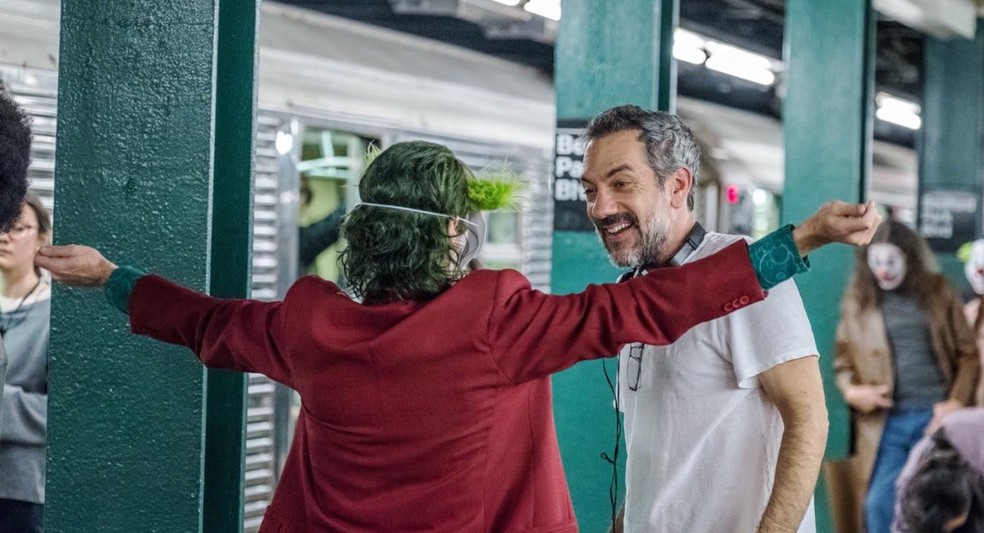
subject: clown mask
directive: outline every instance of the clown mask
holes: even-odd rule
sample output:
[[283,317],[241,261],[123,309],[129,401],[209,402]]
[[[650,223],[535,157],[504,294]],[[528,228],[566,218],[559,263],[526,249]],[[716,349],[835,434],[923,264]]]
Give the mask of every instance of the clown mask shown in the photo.
[[972,287],[976,294],[980,295],[984,295],[984,238],[973,242],[971,247],[970,256],[965,265],[965,274]]
[[869,246],[867,253],[868,266],[875,277],[878,285],[883,291],[891,291],[897,289],[904,281],[907,270],[907,264],[904,254],[901,249],[892,244],[884,243],[876,243]]

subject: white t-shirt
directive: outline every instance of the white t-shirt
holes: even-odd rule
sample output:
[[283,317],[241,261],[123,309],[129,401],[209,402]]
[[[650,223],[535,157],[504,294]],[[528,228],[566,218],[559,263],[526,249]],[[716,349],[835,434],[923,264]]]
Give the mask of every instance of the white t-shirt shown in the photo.
[[[795,284],[790,280],[773,288],[766,300],[694,328],[669,347],[644,346],[640,367],[629,363],[631,346],[626,346],[619,357],[619,406],[625,415],[625,431],[628,453],[626,478],[625,531],[631,533],[754,533],[771,494],[783,426],[779,413],[758,383],[758,374],[783,362],[818,354],[811,327]],[[687,262],[712,254],[743,237],[709,232]],[[813,500],[797,533],[815,533]],[[637,391],[629,390],[629,383],[635,384],[636,367],[640,369]]]

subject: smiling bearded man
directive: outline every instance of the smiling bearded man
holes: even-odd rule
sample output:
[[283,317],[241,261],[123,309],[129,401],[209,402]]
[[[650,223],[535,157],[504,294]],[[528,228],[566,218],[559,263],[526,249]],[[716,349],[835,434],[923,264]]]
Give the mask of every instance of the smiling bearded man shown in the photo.
[[[720,319],[698,325],[670,346],[626,345],[619,357],[618,406],[624,413],[628,454],[624,519],[614,526],[633,532],[785,532],[814,533],[812,497],[826,440],[827,419],[816,349],[810,325],[794,283],[777,284],[767,299]],[[695,185],[701,154],[691,131],[675,115],[622,105],[597,116],[586,129],[585,170],[582,177],[589,215],[614,265],[634,269],[624,279],[667,265],[688,264],[744,237],[704,231],[693,214]],[[738,299],[728,305],[738,309],[749,304]],[[682,289],[695,294],[704,287],[692,286]]]

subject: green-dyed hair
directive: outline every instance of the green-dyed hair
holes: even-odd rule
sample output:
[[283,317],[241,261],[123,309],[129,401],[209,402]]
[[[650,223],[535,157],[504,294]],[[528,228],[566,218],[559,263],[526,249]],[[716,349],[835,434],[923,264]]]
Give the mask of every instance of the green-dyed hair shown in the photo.
[[[342,227],[342,235],[348,246],[342,251],[340,261],[355,294],[370,303],[434,298],[463,274],[457,258],[458,251],[452,246],[446,218],[390,209],[364,206],[350,212]],[[363,174],[359,187],[360,197],[364,202],[405,207],[465,218],[473,211],[469,195],[469,182],[475,178],[470,169],[446,147],[428,142],[414,141],[395,144],[373,157]],[[459,222],[458,232],[465,231],[464,223]]]

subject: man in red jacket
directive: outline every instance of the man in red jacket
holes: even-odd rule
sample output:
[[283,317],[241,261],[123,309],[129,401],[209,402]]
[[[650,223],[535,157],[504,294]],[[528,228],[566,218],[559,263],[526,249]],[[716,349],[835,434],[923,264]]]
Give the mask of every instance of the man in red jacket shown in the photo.
[[629,342],[668,344],[694,325],[765,298],[764,289],[806,267],[799,256],[831,239],[865,242],[878,220],[860,206],[830,205],[794,233],[780,233],[751,249],[741,241],[712,258],[671,272],[661,271],[620,284],[593,286],[578,295],[554,296],[536,292],[519,272],[483,270],[464,275],[465,263],[480,241],[466,217],[477,210],[494,207],[469,169],[444,146],[414,141],[391,146],[368,166],[359,185],[363,202],[348,215],[342,230],[348,245],[341,258],[358,302],[330,282],[308,276],[295,283],[282,302],[215,299],[128,267],[118,268],[90,247],[72,246],[43,248],[36,261],[57,280],[76,285],[106,286],[109,301],[129,314],[132,332],[188,347],[208,366],[263,373],[297,390],[303,400],[295,436],[277,489],[260,531],[302,533],[329,531],[577,532],[554,430],[549,376],[582,360],[608,356]]

